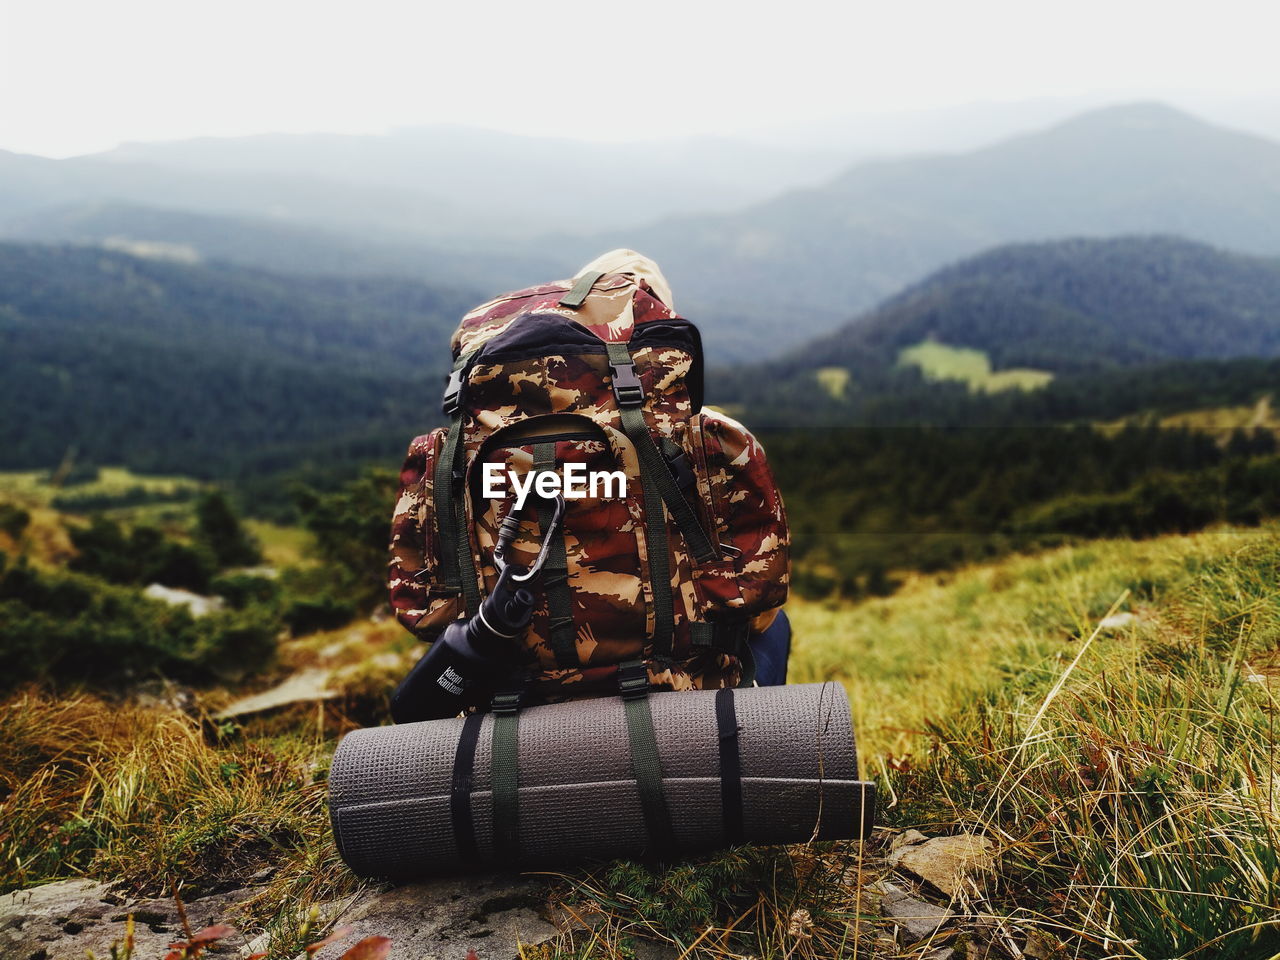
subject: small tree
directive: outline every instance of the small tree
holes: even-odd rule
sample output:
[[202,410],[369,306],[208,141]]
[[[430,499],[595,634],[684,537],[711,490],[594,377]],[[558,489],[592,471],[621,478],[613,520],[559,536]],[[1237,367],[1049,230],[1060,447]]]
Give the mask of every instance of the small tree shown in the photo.
[[262,556],[259,546],[244,529],[239,518],[222,492],[217,489],[203,494],[197,504],[197,539],[211,550],[221,568],[236,566],[250,566],[261,562]]
[[336,491],[323,493],[301,487],[295,490],[294,495],[305,525],[315,538],[316,550],[334,576],[334,590],[345,600],[356,603],[361,609],[371,609],[385,599],[385,573],[390,520],[395,501],[397,477],[393,471],[369,468],[358,478]]

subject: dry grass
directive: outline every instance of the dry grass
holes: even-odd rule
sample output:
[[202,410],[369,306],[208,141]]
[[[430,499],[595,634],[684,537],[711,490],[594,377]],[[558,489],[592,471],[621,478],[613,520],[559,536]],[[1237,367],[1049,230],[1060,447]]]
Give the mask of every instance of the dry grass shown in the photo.
[[[798,633],[793,680],[839,677],[849,687],[860,729],[863,765],[882,780],[885,820],[934,835],[971,830],[997,841],[1002,867],[989,884],[972,884],[949,905],[960,916],[930,947],[1001,943],[997,956],[1015,956],[1032,940],[1045,956],[1200,957],[1270,960],[1280,952],[1280,871],[1275,699],[1268,682],[1280,645],[1280,536],[1266,528],[1134,542],[1106,542],[967,570],[942,580],[919,578],[894,597],[836,609],[797,604],[792,610]],[[646,878],[627,867],[577,882],[574,888],[606,918],[564,956],[623,959],[634,937],[666,940],[692,958],[854,956],[879,930],[865,902],[848,912],[861,890],[848,867],[875,874],[877,859],[801,847],[759,854],[778,858],[744,884],[757,895],[735,900],[735,883],[719,860]],[[836,864],[797,901],[787,897],[788,857]],[[1137,616],[1112,632],[1097,628],[1104,616],[1127,609]],[[807,909],[812,928],[790,922],[797,909]]]
[[[1001,849],[1001,871],[987,886],[974,886],[952,906],[1018,950],[1036,929],[1065,956],[1270,958],[1280,951],[1275,689],[1268,680],[1280,671],[1280,536],[1267,528],[1133,542],[1103,542],[912,581],[893,597],[850,606],[792,605],[797,637],[792,680],[840,678],[854,703],[865,770],[882,780],[885,820],[934,834],[970,829],[992,837]],[[352,680],[368,695],[325,707],[301,706],[221,729],[172,710],[25,693],[0,706],[0,880],[7,889],[72,875],[118,878],[138,892],[164,893],[174,881],[191,894],[275,868],[267,888],[237,923],[252,933],[270,931],[280,957],[315,935],[314,907],[356,887],[333,850],[324,809],[324,780],[335,737],[353,722],[376,722],[388,677],[372,668]],[[867,957],[879,932],[865,882],[884,868],[874,843],[734,851],[658,872],[628,862],[564,876],[565,899],[593,920],[591,929],[531,955],[632,960],[639,939],[663,939],[693,959]],[[350,666],[366,652],[391,652],[404,642],[393,623],[293,642],[284,655],[290,664]],[[1137,615],[1129,625],[1104,633],[1096,625],[1114,607]]]
[[796,634],[789,680],[803,683],[837,678],[844,683],[850,695],[865,774],[880,772],[879,762],[917,752],[925,742],[926,727],[1011,684],[1038,686],[1051,676],[1058,656],[1073,653],[1078,636],[1085,635],[1124,590],[1130,591],[1123,608],[1147,618],[1162,610],[1170,597],[1189,587],[1202,567],[1247,545],[1276,541],[1274,528],[1241,530],[1225,529],[1188,536],[1173,536],[1144,541],[1107,541],[1003,560],[940,576],[916,575],[890,598],[866,600],[854,606],[792,600],[787,606]]
[[62,514],[55,510],[0,492],[0,504],[13,504],[20,507],[28,513],[30,520],[19,536],[14,537],[0,530],[0,554],[11,556],[24,556],[41,568],[50,568],[65,564],[76,552],[64,523]]
[[273,875],[271,896],[260,898],[244,921],[248,930],[301,931],[310,905],[356,885],[340,864],[329,840],[324,781],[333,741],[315,740],[304,733],[272,738],[236,737],[224,743],[202,721],[168,709],[112,704],[85,695],[56,699],[28,692],[0,705],[0,885],[5,890],[81,875],[118,880],[130,893],[164,897],[176,886],[188,898],[245,884],[251,876]]
[[596,871],[562,875],[567,912],[580,920],[577,930],[548,945],[523,952],[523,959],[570,958],[577,960],[634,960],[637,941],[656,941],[676,950],[681,957],[732,960],[743,957],[820,959],[869,955],[880,926],[864,888],[879,875],[867,844],[844,843],[765,848],[744,847],[662,870],[622,861]]
[[1232,549],[1194,564],[1161,604],[1160,615],[1111,636],[1095,628],[1080,632],[1073,656],[1053,658],[1024,685],[1016,679],[932,727],[930,754],[893,778],[904,820],[948,830],[961,827],[993,837],[1005,852],[1000,881],[975,903],[1088,950],[1138,960],[1173,957],[1272,959],[1280,952],[1280,817],[1274,695],[1251,667],[1252,659],[1270,657],[1280,643],[1280,543],[1272,533],[1235,541]]

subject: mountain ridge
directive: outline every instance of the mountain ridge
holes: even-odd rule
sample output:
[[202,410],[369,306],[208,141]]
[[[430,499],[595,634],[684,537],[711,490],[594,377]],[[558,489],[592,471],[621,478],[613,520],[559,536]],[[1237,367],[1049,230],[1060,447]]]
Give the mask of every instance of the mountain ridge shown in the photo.
[[995,371],[1029,367],[1059,376],[1045,391],[1050,397],[1070,394],[1070,380],[1181,363],[1280,356],[1280,258],[1254,257],[1175,237],[1142,236],[1113,238],[1083,238],[1001,246],[946,266],[826,334],[767,362],[714,374],[711,400],[744,405],[754,412],[766,414],[771,405],[795,413],[811,407],[822,371],[843,370],[841,397],[823,396],[822,415],[855,420],[887,405],[899,416],[911,416],[912,405],[924,419],[950,416],[947,404],[958,404],[957,411],[999,409],[1001,419],[1016,414],[1018,405],[1049,404],[1039,398],[966,398],[963,386],[927,381],[918,369],[899,364],[902,350],[926,342],[983,351]]
[[750,340],[741,357],[772,342],[795,343],[798,327],[834,329],[849,314],[866,308],[946,263],[999,244],[1075,235],[1172,233],[1256,254],[1280,254],[1280,143],[1210,125],[1174,109],[1149,104],[1110,108],[974,151],[861,163],[823,187],[795,191],[731,215],[670,219],[640,231],[597,239],[594,246],[624,242],[662,262],[673,285],[694,308],[731,318]]

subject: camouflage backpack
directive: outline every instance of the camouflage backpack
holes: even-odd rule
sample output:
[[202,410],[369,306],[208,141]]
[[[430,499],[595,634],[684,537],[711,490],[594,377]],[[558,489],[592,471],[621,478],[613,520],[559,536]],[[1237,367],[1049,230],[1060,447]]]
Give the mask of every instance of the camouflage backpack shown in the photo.
[[[587,471],[622,471],[626,494],[569,499],[540,577],[541,598],[520,651],[533,698],[549,700],[617,692],[619,664],[643,660],[655,689],[719,688],[750,681],[748,632],[766,627],[786,597],[789,571],[788,532],[782,502],[759,443],[737,421],[702,407],[702,357],[699,331],[658,297],[671,298],[654,265],[632,254],[627,273],[587,269],[575,282],[551,283],[505,295],[468,312],[452,339],[453,368],[442,403],[449,425],[413,440],[405,462],[392,530],[389,582],[392,604],[403,626],[430,641],[452,620],[473,614],[498,577],[492,554],[510,502],[481,497],[483,464],[493,463],[517,476],[582,463]],[[513,561],[528,565],[540,546],[539,536],[531,528],[515,541]],[[525,527],[551,529],[551,504],[531,499]]]

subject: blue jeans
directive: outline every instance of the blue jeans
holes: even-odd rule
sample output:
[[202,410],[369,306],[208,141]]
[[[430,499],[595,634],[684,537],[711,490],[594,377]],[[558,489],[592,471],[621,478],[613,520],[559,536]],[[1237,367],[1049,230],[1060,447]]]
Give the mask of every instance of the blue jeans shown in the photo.
[[787,667],[791,643],[791,627],[785,611],[780,610],[769,628],[749,640],[749,646],[756,663],[756,683],[760,686],[771,686],[786,685]]

